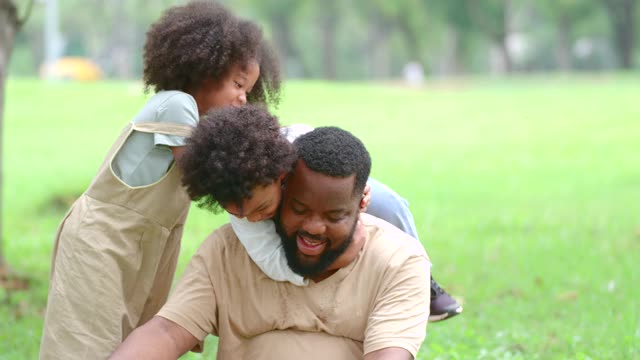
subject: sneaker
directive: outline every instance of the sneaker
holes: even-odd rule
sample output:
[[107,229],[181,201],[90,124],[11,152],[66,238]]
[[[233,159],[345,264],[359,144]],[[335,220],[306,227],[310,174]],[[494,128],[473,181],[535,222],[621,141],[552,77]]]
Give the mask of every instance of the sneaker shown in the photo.
[[429,322],[438,322],[452,317],[462,313],[463,309],[461,305],[443,289],[439,285],[431,276],[431,298]]

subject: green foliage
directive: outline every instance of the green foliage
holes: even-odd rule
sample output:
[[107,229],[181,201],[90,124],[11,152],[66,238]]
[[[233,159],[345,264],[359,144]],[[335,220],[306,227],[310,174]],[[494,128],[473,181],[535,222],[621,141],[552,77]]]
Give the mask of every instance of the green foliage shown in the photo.
[[[554,50],[558,45],[555,34],[561,23],[568,29],[568,41],[563,46],[567,54],[577,39],[588,39],[597,44],[599,53],[582,62],[582,67],[592,69],[608,68],[608,62],[597,59],[611,57],[615,48],[609,21],[615,12],[607,12],[602,0],[483,0],[400,0],[394,1],[372,0],[334,1],[306,0],[228,0],[222,2],[242,16],[255,20],[263,26],[281,54],[286,72],[292,77],[325,77],[327,58],[336,64],[335,71],[339,79],[398,78],[406,62],[419,60],[429,72],[437,73],[442,62],[456,62],[462,72],[486,72],[490,69],[489,48],[503,42],[510,30],[526,36],[537,59],[514,64],[516,70],[547,70],[563,67],[555,63]],[[128,1],[69,0],[59,1],[61,31],[67,45],[65,54],[89,57],[101,64],[109,76],[139,78],[141,71],[141,53],[146,29],[167,7],[185,2],[180,0],[142,0]],[[43,42],[44,4],[37,1],[33,14],[16,46],[22,55],[32,58],[24,64],[29,64],[30,73],[35,74],[43,56]],[[447,39],[454,30],[456,35],[455,56],[450,60],[443,54],[452,46]],[[322,26],[325,21],[331,21],[332,35]],[[324,47],[326,38],[333,38],[333,46]],[[26,70],[26,66],[16,71],[19,75]],[[640,34],[640,26],[636,26],[635,33]],[[635,18],[640,18],[639,6]],[[636,44],[640,42],[638,34]]]
[[[640,111],[636,105],[640,90],[638,76],[601,75],[597,76],[498,80],[482,78],[432,83],[423,89],[353,83],[287,82],[284,99],[278,114],[283,122],[343,126],[364,140],[372,154],[374,176],[393,187],[410,201],[420,234],[434,264],[433,274],[446,289],[464,300],[465,314],[449,321],[428,326],[428,337],[421,350],[419,359],[632,359],[640,357],[640,291],[634,284],[640,283],[640,208],[638,135]],[[118,132],[145,101],[138,83],[48,83],[14,78],[9,80],[5,129],[5,254],[14,269],[31,277],[30,291],[13,293],[9,302],[0,306],[0,346],[3,360],[36,359],[46,297],[53,236],[67,206],[63,204],[84,190]],[[224,215],[213,216],[194,207],[187,222],[179,266],[180,273],[207,233],[227,220]],[[190,354],[187,359],[212,358],[216,342],[210,338],[206,356]]]

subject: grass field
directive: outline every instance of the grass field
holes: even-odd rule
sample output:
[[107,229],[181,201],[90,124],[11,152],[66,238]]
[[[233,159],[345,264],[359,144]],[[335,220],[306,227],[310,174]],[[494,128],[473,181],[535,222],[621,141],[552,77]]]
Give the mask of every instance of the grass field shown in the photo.
[[[410,201],[421,237],[434,263],[433,274],[445,288],[465,301],[465,313],[457,318],[428,326],[428,335],[419,355],[423,359],[640,359],[640,105],[640,78],[635,75],[605,75],[584,77],[458,80],[454,82],[436,82],[420,90],[388,85],[287,82],[283,102],[277,112],[283,123],[307,123],[313,125],[338,125],[354,132],[367,144],[373,156],[373,175],[394,188]],[[4,129],[4,250],[13,269],[31,278],[28,291],[0,292],[0,359],[36,359],[46,297],[52,238],[69,202],[84,190],[113,140],[145,100],[136,83],[103,83],[87,85],[68,83],[47,84],[33,80],[10,79],[8,83]],[[226,219],[194,209],[187,223],[179,267],[180,273],[204,237]],[[215,358],[215,338],[211,340],[203,358]],[[184,358],[195,359],[202,356],[191,354]]]

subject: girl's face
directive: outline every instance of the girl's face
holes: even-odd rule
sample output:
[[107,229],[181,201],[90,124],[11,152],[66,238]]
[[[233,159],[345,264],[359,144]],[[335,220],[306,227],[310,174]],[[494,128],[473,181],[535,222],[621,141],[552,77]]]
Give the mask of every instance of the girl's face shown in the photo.
[[276,181],[268,185],[263,185],[255,187],[252,192],[253,194],[251,198],[244,199],[242,206],[240,208],[235,204],[230,204],[223,207],[227,212],[239,218],[247,218],[248,221],[252,222],[256,222],[272,218],[275,215],[281,200],[281,186],[284,175],[283,173]]
[[253,88],[260,74],[258,62],[252,61],[244,68],[239,65],[232,66],[227,76],[217,83],[207,79],[193,95],[198,107],[199,114],[204,115],[209,109],[228,106],[240,106],[246,104],[247,100],[247,95]]

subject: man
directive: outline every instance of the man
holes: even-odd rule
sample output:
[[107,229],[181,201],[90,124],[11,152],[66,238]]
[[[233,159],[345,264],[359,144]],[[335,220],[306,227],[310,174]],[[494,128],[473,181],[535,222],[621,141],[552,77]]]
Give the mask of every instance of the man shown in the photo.
[[219,336],[218,359],[327,359],[414,359],[425,336],[429,310],[429,259],[419,242],[386,222],[359,212],[360,198],[370,172],[371,160],[363,144],[349,132],[333,127],[317,128],[294,141],[299,158],[287,182],[277,224],[290,267],[310,280],[310,285],[301,287],[268,279],[251,260],[228,224],[212,233],[194,256],[170,299],[157,316],[133,333],[113,355],[112,359],[175,359],[190,349],[199,349],[206,335],[213,334]]

